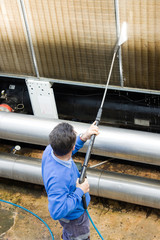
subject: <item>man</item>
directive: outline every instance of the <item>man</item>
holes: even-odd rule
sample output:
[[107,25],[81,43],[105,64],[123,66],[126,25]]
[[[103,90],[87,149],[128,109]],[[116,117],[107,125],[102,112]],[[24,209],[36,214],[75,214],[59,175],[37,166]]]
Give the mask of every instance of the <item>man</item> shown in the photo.
[[59,220],[60,223],[63,227],[63,240],[86,240],[90,239],[89,220],[86,212],[83,206],[82,197],[85,193],[87,206],[90,202],[89,187],[88,181],[86,178],[83,184],[79,184],[79,179],[80,175],[75,163],[74,163],[72,159],[72,155],[76,153],[93,134],[97,135],[99,134],[98,127],[93,123],[85,133],[80,136],[76,137],[76,133],[73,128],[73,126],[67,123],[60,123],[52,130],[49,136],[49,141],[50,145],[47,146],[43,154],[42,161],[42,174],[43,180],[48,197],[48,206],[51,217],[55,220]]

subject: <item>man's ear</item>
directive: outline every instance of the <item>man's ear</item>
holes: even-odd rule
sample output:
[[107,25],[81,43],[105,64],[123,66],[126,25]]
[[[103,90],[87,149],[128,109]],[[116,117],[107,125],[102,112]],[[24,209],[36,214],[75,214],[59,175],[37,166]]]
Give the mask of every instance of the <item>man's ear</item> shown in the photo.
[[72,151],[74,151],[75,147],[75,146],[74,144]]

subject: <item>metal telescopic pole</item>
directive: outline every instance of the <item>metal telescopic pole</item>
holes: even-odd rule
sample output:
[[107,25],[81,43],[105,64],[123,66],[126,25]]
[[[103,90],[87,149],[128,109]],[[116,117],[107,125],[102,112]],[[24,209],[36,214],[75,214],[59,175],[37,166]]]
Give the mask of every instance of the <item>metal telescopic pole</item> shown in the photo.
[[[117,52],[120,46],[127,40],[126,35],[124,36],[122,35],[126,34],[125,30],[127,29],[123,29],[123,25],[122,27],[122,31],[114,50],[114,54],[113,55],[112,60],[108,77],[106,85],[101,104],[96,117],[95,122],[96,122],[95,125],[98,126],[100,122],[102,114],[103,108],[104,103],[108,88],[114,63]],[[82,168],[80,177],[79,182],[81,185],[84,181],[86,176],[86,172],[88,164],[89,158],[90,160],[91,150],[92,150],[96,135],[94,134],[93,134],[90,139],[90,140],[87,151],[85,157],[84,163]],[[85,209],[87,209],[86,199],[84,194],[82,198],[83,200],[83,204]],[[125,27],[126,28],[126,24]]]

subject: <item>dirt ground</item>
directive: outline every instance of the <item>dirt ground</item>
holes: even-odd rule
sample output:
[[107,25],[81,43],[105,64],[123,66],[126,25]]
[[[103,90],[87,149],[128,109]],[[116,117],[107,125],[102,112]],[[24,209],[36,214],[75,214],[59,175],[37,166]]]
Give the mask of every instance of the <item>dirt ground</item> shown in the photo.
[[[105,240],[160,240],[160,210],[132,204],[92,196],[92,199],[88,209],[90,216]],[[62,229],[58,221],[54,221],[50,216],[48,210],[48,204],[46,192],[43,186],[21,182],[0,178],[0,199],[12,202],[30,210],[31,211],[36,214],[46,222],[52,231],[55,240],[59,240],[62,233]],[[20,208],[1,202],[0,203],[0,240],[31,240],[52,239],[49,231],[45,224],[36,217]],[[132,163],[109,159],[107,163],[99,167],[110,171],[127,173],[127,174],[157,179],[160,179],[160,169],[156,167]],[[24,145],[17,154],[33,157],[41,158],[43,149],[37,149],[29,148]],[[101,239],[91,224],[91,240],[96,240]],[[1,143],[0,150],[2,152],[10,152],[12,148],[12,145],[6,145]],[[106,159],[96,158],[92,158],[89,163],[90,166],[101,162]],[[79,154],[73,159],[76,161],[83,162],[84,158],[83,154]]]

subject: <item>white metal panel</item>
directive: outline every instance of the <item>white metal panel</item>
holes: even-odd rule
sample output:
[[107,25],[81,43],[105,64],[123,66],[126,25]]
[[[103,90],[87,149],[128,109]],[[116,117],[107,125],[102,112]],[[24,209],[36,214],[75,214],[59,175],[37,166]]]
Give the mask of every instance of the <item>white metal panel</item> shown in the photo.
[[39,117],[48,118],[58,119],[58,116],[56,104],[53,89],[51,88],[51,84],[50,82],[35,80],[31,79],[27,79],[26,82],[28,89],[31,102],[33,110],[35,116]]

